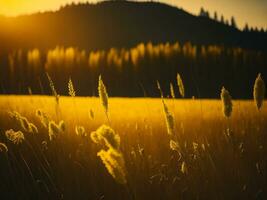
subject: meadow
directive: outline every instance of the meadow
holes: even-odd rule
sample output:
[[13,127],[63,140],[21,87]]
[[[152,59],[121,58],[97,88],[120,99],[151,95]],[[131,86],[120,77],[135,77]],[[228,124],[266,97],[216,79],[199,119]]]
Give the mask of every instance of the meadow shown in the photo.
[[[254,1],[245,7],[250,9],[236,21],[234,15],[229,22],[230,12],[238,16],[248,2],[226,2],[214,4],[205,0],[205,6],[214,11],[214,18],[205,8],[200,8],[199,16],[187,11],[180,1],[172,1],[172,5],[166,4],[167,0],[150,1],[112,0],[88,2],[76,0],[72,3],[50,10],[39,1],[35,1],[36,11],[23,12],[17,16],[2,16],[5,5],[13,12],[17,9],[31,7],[29,1],[0,1],[0,181],[0,200],[184,200],[229,200],[244,199],[267,200],[267,109],[266,102],[267,56],[267,32],[264,27],[255,27],[257,19],[265,18],[260,9],[264,4]],[[197,2],[191,1],[192,8],[197,8]],[[242,20],[245,24],[244,30],[240,29]],[[63,4],[65,0],[52,1]],[[45,5],[53,4],[47,0]]]
[[[54,97],[29,95],[25,96],[0,96],[0,169],[0,188],[2,199],[131,199],[265,199],[267,195],[267,161],[266,157],[267,149],[267,108],[264,104],[259,111],[252,100],[233,100],[233,111],[230,117],[224,117],[223,106],[218,93],[218,100],[193,99],[127,98],[108,98],[108,116],[102,100],[97,97],[60,97],[56,102]],[[96,144],[93,140],[92,133],[104,124],[114,130],[113,136],[105,138],[105,144]],[[101,149],[115,149],[115,145],[118,153],[114,154],[115,161],[110,161],[110,165],[115,169],[108,169],[108,165],[98,153]],[[51,138],[50,129],[40,119],[40,113],[44,114],[47,119],[55,121],[56,127],[63,127],[60,131]],[[28,124],[32,123],[39,131],[25,131],[12,111],[18,112],[21,117],[26,117]],[[6,137],[5,130],[23,131],[24,137],[16,144]],[[168,134],[168,126],[166,129],[166,107],[168,112],[173,118],[173,126],[171,126],[175,136]]]

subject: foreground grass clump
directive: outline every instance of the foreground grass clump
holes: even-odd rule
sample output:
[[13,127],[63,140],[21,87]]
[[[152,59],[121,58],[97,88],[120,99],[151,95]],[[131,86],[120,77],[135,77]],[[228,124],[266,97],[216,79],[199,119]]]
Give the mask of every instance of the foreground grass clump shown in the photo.
[[[138,200],[155,199],[267,199],[266,183],[267,171],[267,107],[263,105],[259,113],[253,101],[231,101],[231,115],[227,120],[222,112],[222,102],[218,100],[203,100],[147,99],[108,98],[108,106],[109,126],[102,124],[107,122],[105,112],[98,98],[80,98],[74,97],[61,97],[58,105],[60,112],[55,109],[55,97],[37,96],[0,96],[0,190],[2,199],[134,199]],[[172,116],[171,124],[168,128],[168,114]],[[37,131],[30,131],[30,127],[35,127]]]

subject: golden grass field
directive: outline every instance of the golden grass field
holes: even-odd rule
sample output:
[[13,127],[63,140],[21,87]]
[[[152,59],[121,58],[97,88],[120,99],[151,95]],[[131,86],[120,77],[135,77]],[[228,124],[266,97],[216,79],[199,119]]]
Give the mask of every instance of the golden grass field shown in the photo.
[[[230,118],[223,117],[221,100],[182,100],[164,99],[174,118],[175,126],[174,130],[180,145],[180,153],[170,149],[170,137],[167,133],[164,112],[161,99],[139,98],[109,98],[109,122],[99,99],[95,97],[60,97],[58,107],[56,107],[55,97],[46,96],[0,96],[0,142],[7,145],[8,151],[0,153],[1,178],[0,185],[0,190],[7,199],[78,199],[148,199],[263,199],[267,197],[267,107],[265,101],[261,111],[257,110],[253,101],[233,100],[233,112]],[[103,124],[108,124],[121,138],[121,151],[125,159],[127,183],[126,185],[118,184],[106,170],[97,153],[101,148],[90,139],[90,134]],[[38,134],[24,133],[25,141],[18,145],[14,144],[5,137],[5,131],[11,129],[18,131],[19,127],[8,114],[9,111],[16,111],[24,116],[38,128]],[[62,134],[54,140],[50,141],[47,131],[35,114],[38,109],[44,112],[57,123],[63,119],[66,127]],[[87,136],[79,136],[74,132],[77,125],[85,127]]]

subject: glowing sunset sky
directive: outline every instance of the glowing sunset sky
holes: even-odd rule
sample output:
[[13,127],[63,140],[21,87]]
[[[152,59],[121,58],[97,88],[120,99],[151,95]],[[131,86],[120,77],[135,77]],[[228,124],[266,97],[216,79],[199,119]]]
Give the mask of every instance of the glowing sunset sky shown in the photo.
[[[159,1],[171,4],[180,7],[196,15],[199,11],[201,6],[210,12],[212,17],[215,10],[219,15],[223,14],[225,18],[230,19],[231,15],[235,16],[237,22],[239,26],[243,27],[246,21],[251,26],[255,26],[267,28],[267,0],[159,0]],[[39,11],[54,10],[58,9],[60,6],[70,2],[84,2],[87,0],[0,0],[0,14],[11,16],[22,14],[35,12]],[[95,2],[99,0],[91,0],[88,2]]]

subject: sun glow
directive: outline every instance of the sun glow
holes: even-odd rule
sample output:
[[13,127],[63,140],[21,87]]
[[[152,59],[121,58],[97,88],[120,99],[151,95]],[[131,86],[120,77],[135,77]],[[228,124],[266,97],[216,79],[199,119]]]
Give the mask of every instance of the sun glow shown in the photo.
[[[7,0],[0,0],[0,14],[2,14],[8,16],[15,16],[23,14],[29,14],[35,12],[40,12],[50,10],[56,10],[62,5],[73,2],[87,2],[86,0]],[[97,0],[92,0],[88,2],[95,2]]]

